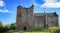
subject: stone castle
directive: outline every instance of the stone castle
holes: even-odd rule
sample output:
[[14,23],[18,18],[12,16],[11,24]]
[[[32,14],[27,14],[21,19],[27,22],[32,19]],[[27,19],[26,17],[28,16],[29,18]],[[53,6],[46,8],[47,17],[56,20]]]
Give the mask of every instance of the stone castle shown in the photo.
[[25,30],[34,28],[41,27],[48,27],[59,26],[58,21],[58,14],[57,16],[56,12],[52,13],[44,13],[46,12],[42,13],[34,13],[34,5],[33,5],[29,8],[27,8],[20,6],[17,7],[17,15],[16,24],[16,28],[19,30]]

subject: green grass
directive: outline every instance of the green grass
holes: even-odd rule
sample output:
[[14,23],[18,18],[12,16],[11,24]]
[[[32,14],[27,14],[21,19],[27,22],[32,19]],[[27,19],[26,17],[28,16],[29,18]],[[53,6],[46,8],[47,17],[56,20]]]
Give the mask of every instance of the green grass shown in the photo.
[[48,28],[42,28],[44,27],[40,28],[36,28],[23,31],[24,32],[48,32],[49,31]]
[[51,33],[49,32],[19,32],[22,33]]
[[42,28],[37,28],[26,30],[19,31],[17,30],[12,30],[7,33],[11,33],[18,32],[23,33],[56,33],[54,32],[60,33],[60,28],[56,27],[50,27],[48,28],[44,27],[40,27]]
[[19,32],[18,30],[11,30],[9,31],[5,33],[8,33]]
[[15,30],[10,30],[8,33],[20,32],[21,33],[50,33],[47,27],[46,29],[45,27],[43,28],[42,26],[41,28],[37,28],[26,30],[21,31]]

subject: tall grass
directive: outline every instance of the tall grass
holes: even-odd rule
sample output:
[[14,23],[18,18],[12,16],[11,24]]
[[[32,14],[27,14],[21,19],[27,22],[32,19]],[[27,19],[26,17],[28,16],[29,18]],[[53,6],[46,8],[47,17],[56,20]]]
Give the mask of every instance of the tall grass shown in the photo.
[[47,27],[38,27],[40,28],[35,28],[27,30],[24,30],[24,32],[35,32],[33,31],[38,32],[48,32],[49,31]]

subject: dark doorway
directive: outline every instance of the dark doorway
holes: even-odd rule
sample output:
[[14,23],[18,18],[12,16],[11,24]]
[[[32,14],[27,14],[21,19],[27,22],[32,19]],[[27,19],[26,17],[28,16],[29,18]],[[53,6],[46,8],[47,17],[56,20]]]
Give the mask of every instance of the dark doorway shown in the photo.
[[24,30],[27,30],[26,26],[25,25]]

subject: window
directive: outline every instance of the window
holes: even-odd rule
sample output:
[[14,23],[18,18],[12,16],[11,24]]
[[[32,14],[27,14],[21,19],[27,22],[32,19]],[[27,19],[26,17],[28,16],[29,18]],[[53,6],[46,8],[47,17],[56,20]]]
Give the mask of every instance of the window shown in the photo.
[[48,21],[51,21],[51,18],[48,17]]
[[28,11],[30,11],[29,8]]
[[27,15],[23,14],[21,15],[25,16]]
[[30,17],[32,15],[27,15]]
[[24,13],[26,11],[24,8]]
[[28,12],[31,12],[30,8],[29,10],[28,8]]

